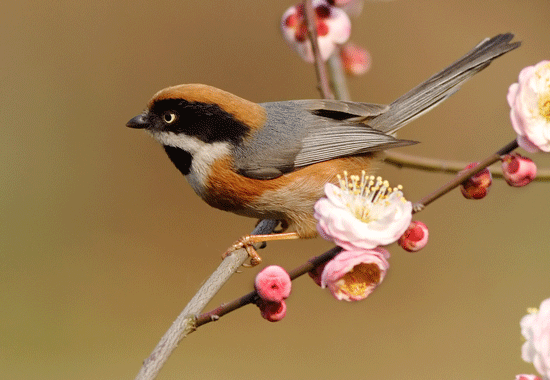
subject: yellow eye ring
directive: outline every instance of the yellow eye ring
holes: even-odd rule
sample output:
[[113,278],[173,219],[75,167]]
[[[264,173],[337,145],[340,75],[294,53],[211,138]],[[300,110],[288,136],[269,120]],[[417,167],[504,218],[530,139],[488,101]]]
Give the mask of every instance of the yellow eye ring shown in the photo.
[[177,119],[177,114],[169,111],[164,113],[162,119],[163,117],[164,122],[165,122],[168,124],[170,124],[174,123]]

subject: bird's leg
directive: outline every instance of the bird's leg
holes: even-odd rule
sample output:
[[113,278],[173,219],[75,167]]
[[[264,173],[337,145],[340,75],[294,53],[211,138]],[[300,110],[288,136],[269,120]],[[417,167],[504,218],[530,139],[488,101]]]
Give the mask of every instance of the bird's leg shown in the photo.
[[250,265],[242,265],[248,267],[253,267],[261,263],[262,259],[261,258],[252,244],[260,243],[268,241],[284,240],[295,239],[299,239],[300,237],[297,232],[289,232],[285,233],[272,234],[260,235],[248,235],[241,238],[234,243],[222,256],[222,259],[226,257],[236,250],[244,248],[250,257]]

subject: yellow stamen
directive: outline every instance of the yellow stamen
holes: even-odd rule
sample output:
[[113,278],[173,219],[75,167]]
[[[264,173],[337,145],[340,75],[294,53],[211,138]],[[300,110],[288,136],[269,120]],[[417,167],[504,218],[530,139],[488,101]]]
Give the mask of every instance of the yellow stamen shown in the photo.
[[343,283],[341,287],[344,292],[351,295],[358,296],[364,295],[370,286],[377,285],[380,281],[381,273],[378,265],[371,263],[362,263],[357,265],[349,272],[342,277]]
[[550,122],[550,91],[540,96],[538,104],[539,114],[549,122]]

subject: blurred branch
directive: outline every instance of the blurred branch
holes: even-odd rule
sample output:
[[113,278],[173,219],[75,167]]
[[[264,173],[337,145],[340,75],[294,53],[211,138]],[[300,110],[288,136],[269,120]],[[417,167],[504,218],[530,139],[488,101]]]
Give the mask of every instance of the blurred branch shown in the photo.
[[[219,290],[227,281],[241,266],[249,256],[245,249],[240,249],[225,258],[216,270],[208,279],[191,300],[173,323],[157,345],[151,354],[144,362],[140,371],[135,379],[138,380],[150,380],[155,379],[166,361],[182,339],[190,333],[194,331],[196,327],[196,317],[212,299]],[[254,235],[271,233],[277,225],[277,221],[271,220],[262,220],[251,233]]]
[[[434,172],[438,172],[456,174],[465,168],[470,162],[458,161],[451,161],[421,157],[394,152],[386,151],[384,161],[399,168],[408,168]],[[537,175],[533,181],[546,182],[550,181],[550,169],[537,169]],[[494,179],[495,178],[503,178],[503,173],[501,167],[488,167]]]
[[351,99],[348,88],[347,84],[347,80],[344,71],[340,54],[340,47],[336,52],[329,57],[328,63],[328,67],[330,74],[332,86],[337,100],[350,101]]

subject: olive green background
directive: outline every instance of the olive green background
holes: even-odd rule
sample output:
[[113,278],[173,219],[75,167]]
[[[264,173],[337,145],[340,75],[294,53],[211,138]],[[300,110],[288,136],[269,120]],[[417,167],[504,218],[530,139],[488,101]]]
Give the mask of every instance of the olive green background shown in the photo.
[[[142,111],[151,95],[165,86],[189,82],[209,83],[256,102],[318,97],[313,66],[303,63],[286,45],[279,32],[279,19],[291,1],[6,1],[0,16],[0,115],[0,376],[4,379],[130,379],[193,294],[220,262],[220,255],[230,243],[253,228],[255,221],[209,208],[193,192],[156,143],[143,132],[124,128],[127,120]],[[337,301],[306,277],[295,280],[286,318],[277,324],[263,320],[255,306],[248,306],[204,327],[182,341],[158,379],[318,379],[341,378],[382,379],[513,379],[517,373],[533,373],[533,366],[521,361],[519,318],[550,295],[548,233],[550,183],[536,183],[518,190],[496,180],[486,200],[465,201],[456,190],[416,216],[430,227],[430,244],[414,255],[391,245],[391,270],[382,285],[366,301],[350,304]],[[523,43],[521,48],[497,60],[448,101],[403,130],[399,136],[423,142],[402,150],[408,153],[454,160],[477,161],[515,138],[509,119],[505,93],[522,68],[550,58],[550,3],[546,0],[398,0],[391,2],[367,2],[360,18],[353,20],[352,40],[368,48],[374,60],[369,74],[349,81],[353,100],[387,103],[463,55],[483,38],[512,30]],[[299,242],[274,242],[261,252],[266,264],[277,264],[290,269],[332,246],[319,239]],[[401,183],[408,198],[414,202],[449,179],[448,175],[398,169],[383,164],[378,172],[394,184]],[[257,268],[236,274],[208,307],[214,307],[250,291]],[[550,167],[549,156],[533,155],[540,167]]]

